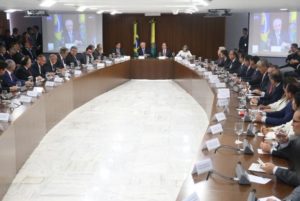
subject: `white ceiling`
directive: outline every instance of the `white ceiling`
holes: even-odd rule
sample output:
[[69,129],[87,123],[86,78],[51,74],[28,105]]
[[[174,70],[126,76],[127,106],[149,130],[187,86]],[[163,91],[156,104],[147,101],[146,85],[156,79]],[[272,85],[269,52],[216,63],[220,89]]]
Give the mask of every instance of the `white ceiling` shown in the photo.
[[[267,11],[279,11],[280,8],[287,8],[291,10],[300,10],[300,0],[211,0],[204,0],[209,2],[209,5],[205,7],[200,5],[202,0],[57,0],[56,4],[49,8],[42,8],[38,5],[44,0],[0,0],[0,10],[11,9],[44,9],[54,11],[75,11],[80,6],[89,6],[84,12],[95,12],[99,10],[104,10],[108,12],[114,10],[120,11],[124,13],[145,13],[149,12],[154,13],[171,13],[177,10],[183,11],[186,9],[197,7],[198,12],[207,12],[207,9],[216,9],[221,8],[232,9],[232,12],[244,12]],[[72,5],[65,5],[67,4],[74,4]]]

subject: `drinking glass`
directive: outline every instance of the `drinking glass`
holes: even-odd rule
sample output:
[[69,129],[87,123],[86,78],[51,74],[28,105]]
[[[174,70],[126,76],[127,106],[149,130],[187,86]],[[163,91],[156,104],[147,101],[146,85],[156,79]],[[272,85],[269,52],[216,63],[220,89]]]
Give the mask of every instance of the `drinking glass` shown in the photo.
[[239,137],[243,132],[244,127],[243,129],[244,123],[242,122],[236,122],[234,126],[234,130],[238,137],[236,141],[237,146],[238,145],[242,143],[241,142],[239,138]]

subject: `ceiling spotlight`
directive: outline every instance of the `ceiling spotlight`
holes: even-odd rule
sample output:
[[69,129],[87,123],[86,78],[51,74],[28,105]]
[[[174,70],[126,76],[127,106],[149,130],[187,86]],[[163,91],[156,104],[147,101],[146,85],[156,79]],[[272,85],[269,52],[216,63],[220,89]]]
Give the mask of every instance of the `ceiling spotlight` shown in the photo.
[[86,10],[88,8],[85,6],[80,6],[76,9],[78,12],[82,12]]
[[171,13],[173,13],[173,15],[178,15],[179,13],[179,9],[175,10]]
[[288,8],[281,8],[280,11],[288,11]]
[[53,0],[44,0],[44,1],[40,3],[40,7],[50,7],[52,6],[57,2]]
[[110,14],[112,15],[121,14],[121,12],[119,11],[113,10],[113,12],[112,10]]
[[95,13],[99,14],[103,14],[104,12],[104,10],[100,10]]

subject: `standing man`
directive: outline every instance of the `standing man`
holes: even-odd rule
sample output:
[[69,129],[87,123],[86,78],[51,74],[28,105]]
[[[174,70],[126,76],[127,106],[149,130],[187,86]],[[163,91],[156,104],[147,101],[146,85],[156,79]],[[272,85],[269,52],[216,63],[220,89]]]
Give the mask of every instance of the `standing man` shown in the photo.
[[245,54],[246,56],[248,52],[248,44],[249,40],[248,35],[248,30],[247,28],[243,28],[242,33],[243,34],[240,38],[239,43],[239,51]]

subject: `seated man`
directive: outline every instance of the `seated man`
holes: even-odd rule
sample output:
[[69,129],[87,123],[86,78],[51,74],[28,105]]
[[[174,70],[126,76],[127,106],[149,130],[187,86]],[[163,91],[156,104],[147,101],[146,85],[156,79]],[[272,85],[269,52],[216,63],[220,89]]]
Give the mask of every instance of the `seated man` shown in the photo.
[[292,104],[292,100],[293,100],[296,93],[299,89],[299,86],[295,84],[288,84],[285,93],[286,96],[289,101],[285,108],[279,111],[275,112],[268,112],[264,115],[258,114],[256,117],[255,121],[264,123],[268,125],[273,125],[275,126],[287,123],[288,122],[292,119],[294,111],[293,112]]
[[1,43],[0,48],[0,59],[1,61],[5,61],[6,60],[5,56],[6,52],[6,48],[4,44],[3,46]]
[[265,164],[262,168],[269,174],[274,174],[280,180],[287,184],[295,187],[300,185],[300,145],[300,110],[298,109],[294,112],[293,119],[293,129],[295,134],[295,138],[289,140],[276,149],[272,149],[269,145],[263,143],[261,146],[263,150],[268,151],[274,156],[280,157],[289,160],[289,169],[285,169],[277,166],[271,163],[265,163]]
[[167,48],[167,44],[164,42],[163,44],[162,42],[162,47],[160,48],[162,48],[160,52],[159,51],[159,56],[161,56],[168,57],[168,58],[172,57],[172,52]]
[[59,69],[57,65],[58,63],[57,55],[55,54],[50,54],[49,57],[49,59],[44,66],[44,72],[47,73],[51,73],[55,74],[57,69]]
[[139,49],[138,50],[138,55],[141,56],[150,56],[151,54],[150,50],[146,47],[146,43],[145,42],[141,42],[140,45]]
[[43,80],[44,77],[45,79],[45,70],[44,66],[46,63],[46,57],[43,55],[39,55],[37,58],[36,62],[33,63],[30,69],[33,77],[34,77],[35,81],[39,81]]
[[[2,79],[4,74],[7,67],[7,63],[3,62],[5,61],[0,61],[0,92],[1,94],[3,90],[6,90],[8,93],[10,90],[10,88],[6,86],[3,86],[2,82],[4,81]],[[14,87],[15,89],[14,89],[11,91],[17,90],[17,89],[18,88]]]
[[93,64],[93,63],[95,59],[93,55],[94,50],[94,46],[92,45],[88,45],[88,47],[87,47],[85,52],[83,54],[82,52],[82,57],[80,61],[81,61],[82,64]]
[[300,56],[298,54],[299,49],[298,48],[298,44],[296,43],[292,43],[290,49],[289,53],[291,53],[287,56],[286,61],[286,65],[280,67],[282,72],[284,73],[292,71],[294,71],[299,64],[300,62]]
[[73,64],[74,68],[75,67],[80,65],[80,63],[77,58],[77,54],[78,50],[76,46],[72,46],[70,50],[70,51],[66,57],[66,65],[71,66],[73,66],[70,64]]
[[248,68],[246,72],[246,75],[243,77],[241,77],[243,81],[248,82],[252,81],[250,80],[254,80],[258,79],[255,77],[258,76],[253,74],[258,72],[256,72],[257,68],[257,62],[259,61],[259,57],[255,56],[249,56],[250,58],[249,57],[250,62],[250,66]]
[[13,92],[18,90],[18,87],[29,84],[29,83],[26,82],[18,79],[15,75],[14,72],[16,67],[16,63],[12,60],[6,60],[7,66],[4,74],[2,78],[3,84],[2,86],[6,88],[9,88],[9,91]]
[[62,47],[57,55],[57,67],[61,69],[65,68],[66,66],[65,60],[68,54],[68,48],[64,47]]
[[94,59],[101,60],[103,57],[103,49],[101,44],[97,44],[97,45],[93,53]]
[[117,42],[115,45],[115,49],[114,47],[111,51],[111,55],[112,54],[117,57],[120,57],[124,55],[124,51],[123,50],[120,42]]
[[32,65],[32,62],[29,56],[25,56],[22,60],[21,62],[21,66],[16,69],[15,74],[18,79],[24,81],[33,81],[33,77],[30,69]]
[[232,73],[234,73],[238,74],[239,70],[241,63],[240,65],[239,58],[237,52],[236,52],[233,50],[232,49],[229,53],[229,58],[231,62],[227,69],[229,72],[230,73],[234,74]]

